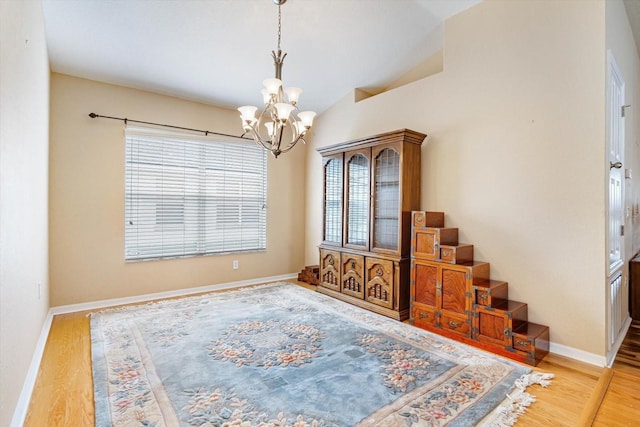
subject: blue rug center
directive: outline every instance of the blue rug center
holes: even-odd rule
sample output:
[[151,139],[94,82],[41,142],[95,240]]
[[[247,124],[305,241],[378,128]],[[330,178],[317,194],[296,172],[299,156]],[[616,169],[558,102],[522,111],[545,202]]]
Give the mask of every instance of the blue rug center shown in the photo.
[[215,340],[207,348],[212,359],[233,362],[236,366],[251,365],[260,366],[266,369],[275,366],[297,366],[311,362],[311,359],[317,357],[317,353],[321,348],[322,334],[319,328],[293,321],[283,321],[270,319],[265,321],[245,321],[230,327],[222,333],[222,338]]

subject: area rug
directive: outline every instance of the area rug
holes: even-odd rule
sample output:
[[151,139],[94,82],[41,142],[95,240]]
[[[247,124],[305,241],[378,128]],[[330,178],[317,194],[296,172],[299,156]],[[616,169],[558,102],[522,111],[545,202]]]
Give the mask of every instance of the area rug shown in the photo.
[[512,425],[534,399],[524,389],[532,383],[548,385],[550,376],[531,373],[530,369],[388,318],[370,312],[292,284],[274,284],[98,312],[91,316],[92,354],[96,426],[238,426],[242,427],[415,426],[435,426]]

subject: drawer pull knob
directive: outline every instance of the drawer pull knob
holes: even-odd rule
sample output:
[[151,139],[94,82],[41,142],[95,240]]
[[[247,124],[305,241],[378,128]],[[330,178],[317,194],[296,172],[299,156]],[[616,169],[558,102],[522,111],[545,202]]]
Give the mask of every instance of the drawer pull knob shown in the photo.
[[482,301],[486,301],[488,298],[489,297],[485,294],[480,294],[478,297],[478,299]]
[[447,257],[451,255],[451,252],[448,250],[443,250],[442,253],[443,256]]
[[455,329],[461,326],[461,322],[455,322],[451,320],[448,323],[449,326],[453,329]]
[[516,340],[516,345],[521,346],[528,346],[528,342],[517,339]]
[[422,311],[419,315],[420,320],[421,319],[428,318],[429,316],[429,314],[427,313],[422,313]]

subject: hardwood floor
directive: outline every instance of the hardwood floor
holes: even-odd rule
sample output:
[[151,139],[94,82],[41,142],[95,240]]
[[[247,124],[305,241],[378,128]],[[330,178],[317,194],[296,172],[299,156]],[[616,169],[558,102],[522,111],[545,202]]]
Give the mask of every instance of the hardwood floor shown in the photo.
[[[638,392],[640,380],[640,367],[629,363],[623,358],[634,356],[621,351],[621,358],[617,359],[612,369],[600,368],[550,353],[535,369],[556,374],[551,385],[545,389],[537,385],[529,388],[529,392],[536,396],[537,400],[519,420],[516,426],[630,426],[640,424],[640,397]],[[88,311],[69,314],[54,317],[24,426],[31,427],[94,426],[93,386],[91,370],[90,337]],[[634,323],[622,347],[640,349],[640,323]],[[301,285],[312,289],[316,288],[297,281]]]
[[24,426],[94,426],[93,386],[91,364],[89,319],[86,312],[55,316],[52,323]]

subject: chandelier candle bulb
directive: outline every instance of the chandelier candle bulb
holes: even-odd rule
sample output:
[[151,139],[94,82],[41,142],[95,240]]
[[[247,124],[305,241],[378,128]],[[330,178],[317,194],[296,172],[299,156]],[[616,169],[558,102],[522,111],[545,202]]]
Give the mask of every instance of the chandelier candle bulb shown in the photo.
[[277,95],[282,84],[281,80],[280,80],[276,78],[268,78],[263,81],[263,85],[264,85],[267,92],[271,95]]
[[283,122],[286,121],[294,109],[295,108],[293,105],[286,103],[276,103],[275,106],[277,112],[277,116],[279,120]]
[[287,96],[290,103],[295,106],[297,103],[299,99],[300,94],[302,93],[302,89],[295,87],[289,87],[284,89],[284,91]]
[[271,100],[271,96],[265,87],[262,90],[261,88],[261,93],[263,96],[263,101],[265,105],[267,105],[269,104]]
[[[298,134],[301,135],[305,133],[307,129],[302,122],[303,121],[296,121],[295,123],[295,127],[297,131]],[[305,143],[305,142],[303,139],[303,143]]]
[[311,127],[313,123],[314,118],[316,115],[316,113],[312,111],[305,111],[298,113],[298,116],[302,122],[302,123],[307,129]]
[[244,107],[239,107],[238,110],[241,114],[241,118],[243,122],[243,123],[252,124],[255,122],[255,116],[257,109],[257,107],[251,106],[242,106]]
[[264,123],[264,125],[267,130],[269,137],[271,137],[271,139],[274,135],[274,123],[272,122],[268,122]]

